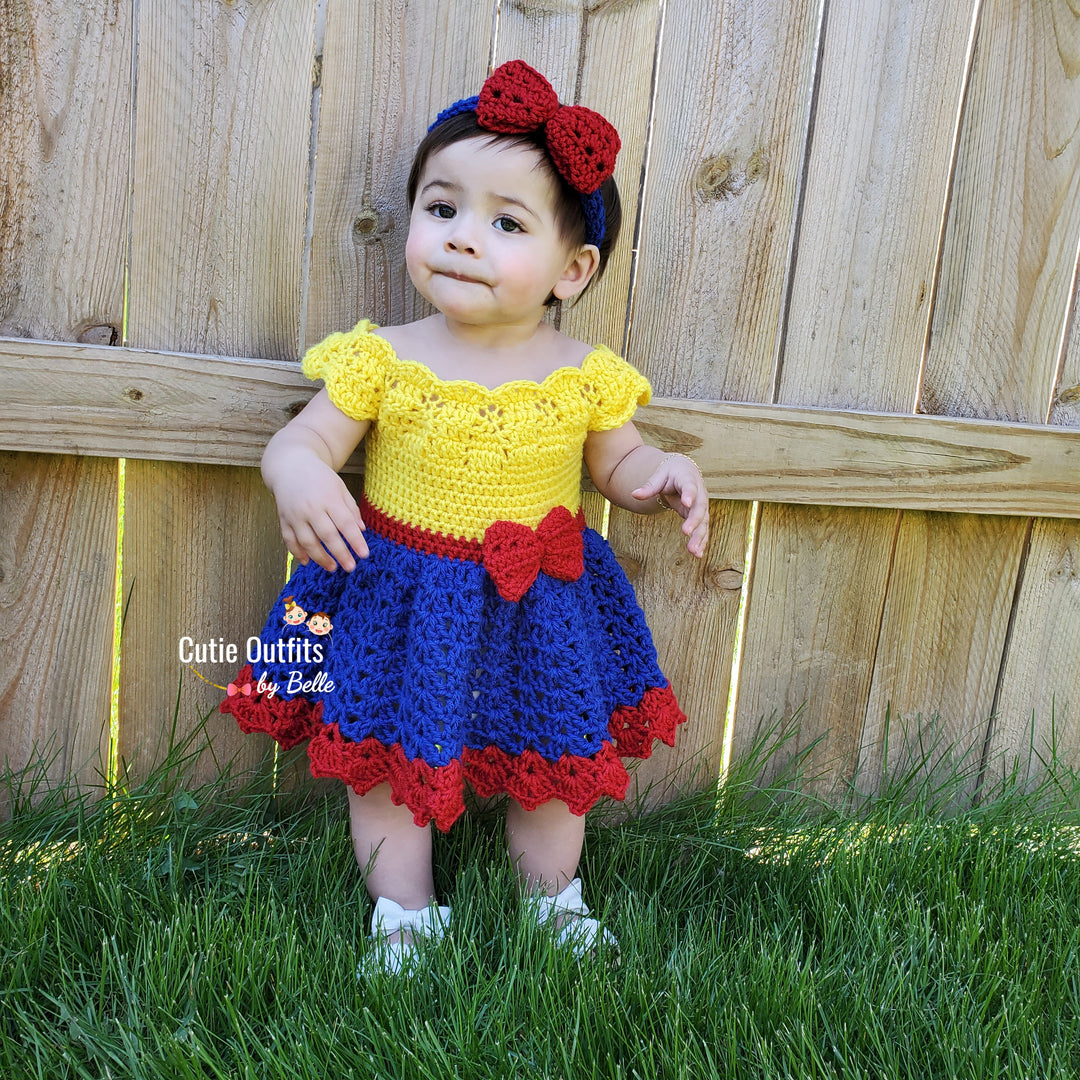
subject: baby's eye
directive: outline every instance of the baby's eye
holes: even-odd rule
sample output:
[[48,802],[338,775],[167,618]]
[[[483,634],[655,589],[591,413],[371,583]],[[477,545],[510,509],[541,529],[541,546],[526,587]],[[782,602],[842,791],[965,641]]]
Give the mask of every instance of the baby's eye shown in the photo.
[[496,228],[501,231],[510,232],[518,232],[523,231],[522,226],[517,221],[510,217],[504,215],[497,218],[494,223]]
[[454,208],[448,204],[439,202],[430,204],[427,208],[428,212],[441,219],[446,220],[452,219],[455,214]]

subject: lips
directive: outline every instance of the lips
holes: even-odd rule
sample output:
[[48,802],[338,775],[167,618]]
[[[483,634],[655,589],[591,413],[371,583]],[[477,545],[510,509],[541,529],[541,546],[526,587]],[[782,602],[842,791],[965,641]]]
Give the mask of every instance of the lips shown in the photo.
[[455,280],[469,283],[482,284],[487,284],[482,280],[463,274],[447,270],[437,270],[433,273]]

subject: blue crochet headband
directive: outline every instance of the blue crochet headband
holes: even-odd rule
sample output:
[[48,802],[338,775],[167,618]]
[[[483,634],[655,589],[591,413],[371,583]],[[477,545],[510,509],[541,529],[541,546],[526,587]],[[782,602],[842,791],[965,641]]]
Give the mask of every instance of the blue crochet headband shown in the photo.
[[599,114],[582,106],[562,106],[548,80],[520,59],[501,64],[485,82],[479,95],[459,100],[438,114],[429,131],[455,116],[468,112],[475,113],[480,127],[500,133],[526,133],[542,129],[549,155],[557,171],[580,198],[586,224],[585,242],[599,247],[606,233],[606,213],[600,186],[613,173],[616,155],[621,145],[618,134],[612,125]]

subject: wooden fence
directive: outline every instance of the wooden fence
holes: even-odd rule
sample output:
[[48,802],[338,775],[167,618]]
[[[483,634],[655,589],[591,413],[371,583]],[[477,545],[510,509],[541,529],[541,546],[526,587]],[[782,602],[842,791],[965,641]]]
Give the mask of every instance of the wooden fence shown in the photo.
[[[286,573],[274,508],[255,467],[264,442],[312,393],[295,364],[304,346],[367,315],[386,324],[424,314],[404,271],[404,180],[415,144],[439,108],[476,90],[491,65],[519,55],[548,74],[563,100],[581,100],[609,115],[624,137],[618,171],[628,235],[600,287],[561,317],[568,333],[620,349],[652,379],[658,398],[640,417],[647,439],[698,458],[713,496],[711,550],[700,564],[687,555],[675,522],[612,510],[609,537],[633,580],[691,724],[641,768],[641,778],[719,772],[725,753],[744,754],[763,724],[798,716],[788,753],[818,742],[808,764],[833,780],[880,775],[887,713],[897,754],[902,724],[937,715],[942,736],[975,757],[1024,755],[1052,739],[1065,757],[1080,745],[1080,332],[1072,333],[1080,242],[1080,9],[1068,0],[142,0],[8,0],[0,9],[0,750],[14,768],[49,752],[52,773],[93,780],[108,750],[117,555],[118,459],[125,458],[121,591],[127,605],[119,659],[119,754],[138,772],[159,755],[177,707],[181,734],[220,698],[179,663],[178,639],[242,641],[257,630]],[[254,765],[268,745],[211,716],[213,756]],[[228,665],[206,665],[202,673],[223,683]]]

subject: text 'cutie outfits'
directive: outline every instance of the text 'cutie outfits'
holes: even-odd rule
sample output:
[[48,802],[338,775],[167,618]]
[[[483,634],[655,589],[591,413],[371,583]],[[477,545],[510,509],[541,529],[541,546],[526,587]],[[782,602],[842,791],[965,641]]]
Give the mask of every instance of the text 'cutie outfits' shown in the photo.
[[633,367],[602,346],[592,350],[578,367],[561,367],[539,383],[515,379],[492,390],[467,380],[443,381],[421,362],[401,358],[366,320],[349,332],[332,334],[303,357],[304,375],[324,380],[332,403],[352,418],[371,421],[362,509],[370,555],[351,572],[328,572],[313,561],[296,567],[261,633],[267,647],[290,639],[320,642],[320,650],[294,648],[288,655],[323,658],[249,665],[234,680],[235,691],[220,704],[247,731],[267,731],[286,749],[307,739],[312,775],[343,779],[361,795],[388,781],[394,803],[411,808],[415,823],[447,829],[464,810],[464,784],[486,797],[506,792],[528,810],[556,797],[581,815],[603,795],[624,799],[629,778],[621,757],[648,758],[655,738],[672,745],[683,714],[657,665],[656,650],[630,585],[604,538],[585,526],[580,504],[581,461],[586,433],[621,427],[650,396],[649,384]]

